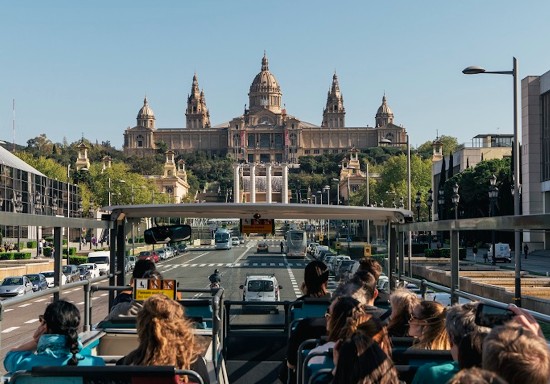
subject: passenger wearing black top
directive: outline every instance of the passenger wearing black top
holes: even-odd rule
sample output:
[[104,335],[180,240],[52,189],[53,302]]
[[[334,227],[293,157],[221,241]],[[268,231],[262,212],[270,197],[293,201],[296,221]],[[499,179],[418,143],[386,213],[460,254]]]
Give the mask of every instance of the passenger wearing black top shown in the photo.
[[[132,275],[133,279],[139,278],[143,278],[146,274],[156,270],[156,266],[154,262],[150,260],[138,260],[135,265]],[[114,299],[111,309],[116,305],[120,303],[132,301],[132,289],[120,292]],[[131,288],[133,284],[133,280],[129,287]]]

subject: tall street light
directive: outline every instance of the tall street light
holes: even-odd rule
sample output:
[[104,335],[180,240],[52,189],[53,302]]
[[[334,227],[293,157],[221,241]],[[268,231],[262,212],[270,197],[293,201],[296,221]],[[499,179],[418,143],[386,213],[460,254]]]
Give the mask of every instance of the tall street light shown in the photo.
[[421,193],[419,190],[416,194],[415,204],[417,211],[417,222],[420,222],[420,216],[421,198]]
[[[494,174],[489,178],[490,184],[488,193],[490,202],[490,209],[489,213],[490,217],[495,216],[495,207],[498,196],[498,188],[496,185],[497,179]],[[494,228],[491,233],[492,245],[492,264],[496,266],[495,236]]]
[[332,178],[332,182],[333,181],[337,183],[337,196],[336,205],[339,205],[340,197],[340,190],[339,185],[340,179],[336,178]]
[[453,189],[452,202],[454,206],[455,212],[455,220],[459,219],[458,218],[458,206],[460,198],[460,196],[458,193],[459,187],[457,183],[456,182],[453,186]]
[[[428,196],[426,202],[428,210],[428,222],[431,222],[432,220],[432,208],[434,200],[433,199],[433,192],[431,188],[430,188],[428,192]],[[431,248],[431,235],[432,233],[430,229],[429,233],[429,237],[428,242],[430,250]]]
[[[488,71],[481,67],[477,66],[472,66],[465,68],[462,72],[465,74],[495,74],[512,75],[513,79],[513,116],[514,120],[513,124],[514,130],[513,134],[514,140],[512,157],[514,161],[513,167],[514,191],[513,197],[514,201],[514,216],[520,216],[520,176],[519,131],[518,94],[518,66],[517,59],[513,56],[513,66],[512,70],[506,71]],[[514,235],[515,276],[515,285],[514,304],[521,307],[521,267],[520,234],[518,230],[514,230]]]

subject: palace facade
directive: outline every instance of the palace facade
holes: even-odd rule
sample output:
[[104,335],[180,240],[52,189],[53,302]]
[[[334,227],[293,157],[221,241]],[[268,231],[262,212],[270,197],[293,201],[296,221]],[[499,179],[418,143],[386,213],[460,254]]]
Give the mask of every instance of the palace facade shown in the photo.
[[375,126],[347,127],[345,123],[346,112],[336,73],[334,74],[323,113],[321,125],[312,124],[287,113],[286,109],[282,107],[282,92],[277,80],[269,70],[268,59],[264,53],[261,65],[261,69],[252,82],[249,92],[249,103],[243,114],[217,126],[212,126],[204,92],[199,89],[197,75],[193,76],[191,91],[187,98],[186,119],[185,128],[156,128],[155,123],[155,116],[146,97],[137,117],[137,125],[124,131],[124,154],[143,156],[153,154],[161,142],[177,154],[200,151],[221,156],[229,156],[240,162],[257,163],[282,163],[297,164],[299,156],[346,153],[355,148],[359,151],[366,148],[379,146],[382,139],[387,139],[399,145],[406,142],[406,129],[393,123],[394,116],[384,95],[375,117]]

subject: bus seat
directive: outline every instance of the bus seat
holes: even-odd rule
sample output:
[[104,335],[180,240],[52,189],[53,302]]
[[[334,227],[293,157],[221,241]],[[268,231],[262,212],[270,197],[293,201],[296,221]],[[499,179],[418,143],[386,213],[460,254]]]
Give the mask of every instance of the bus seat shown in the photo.
[[394,364],[399,365],[412,365],[419,366],[427,363],[434,362],[445,362],[452,361],[452,358],[450,350],[432,350],[414,349],[410,348],[405,350],[401,349],[392,349],[392,357]]
[[204,329],[213,327],[213,313],[211,301],[210,299],[186,299],[177,301],[184,307],[185,316],[196,323],[198,328]]
[[393,349],[405,349],[410,347],[413,345],[415,338],[413,337],[408,336],[400,337],[392,336],[391,339],[391,344]]
[[[320,352],[308,353],[303,362],[302,369],[302,378],[301,383],[303,384],[310,383],[312,378],[318,371],[327,369],[331,372],[335,366],[333,360],[333,351],[331,347],[328,351]],[[319,356],[325,356],[325,361],[320,364],[308,364],[312,358]],[[322,377],[326,379],[325,375],[318,377],[319,383],[323,383],[325,381],[320,381]]]
[[408,384],[411,384],[417,371],[419,367],[418,365],[395,365],[395,367],[398,373],[399,380],[400,380]]
[[97,347],[97,355],[100,356],[126,355],[137,348],[139,344],[137,333],[106,333],[101,338]]
[[132,316],[128,316],[128,317],[109,320],[104,320],[98,323],[96,329],[102,330],[115,329],[136,329],[136,318]]
[[96,366],[92,367],[66,366],[41,366],[32,368],[30,371],[18,371],[13,374],[8,382],[12,384],[84,384],[101,382],[103,384],[144,384],[152,382],[159,384],[174,384],[178,383],[178,376],[185,375],[189,377],[191,383],[203,384],[203,380],[198,373],[188,370],[179,370],[172,366]]
[[292,323],[296,319],[312,317],[321,317],[325,314],[327,309],[330,304],[329,300],[325,298],[315,299],[298,300],[294,302],[289,305],[289,315],[290,317],[288,323]]
[[332,368],[321,368],[313,373],[309,379],[308,384],[328,384],[332,382],[333,378],[332,372]]
[[[321,339],[307,339],[300,344],[298,348],[297,355],[296,373],[296,383],[298,384],[302,383],[304,363],[311,349],[312,349],[319,345]],[[289,372],[289,375],[293,373]]]

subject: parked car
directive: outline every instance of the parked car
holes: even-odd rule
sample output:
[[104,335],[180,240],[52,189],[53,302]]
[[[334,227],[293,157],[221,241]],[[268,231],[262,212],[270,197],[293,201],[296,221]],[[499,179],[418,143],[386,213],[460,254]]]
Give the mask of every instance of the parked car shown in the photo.
[[355,261],[351,260],[342,260],[339,264],[337,270],[335,271],[335,275],[338,280],[346,280],[350,278],[352,274],[351,272],[353,267],[354,267]]
[[13,297],[27,294],[33,292],[33,288],[32,284],[29,279],[25,276],[13,276],[4,278],[0,286],[0,297]]
[[157,252],[160,260],[164,260],[168,259],[167,253],[166,253],[165,249],[159,249]]
[[177,246],[178,251],[180,254],[186,252],[187,252],[187,245],[183,243]]
[[156,263],[158,263],[160,259],[159,254],[155,251],[141,251],[138,257],[139,257],[140,260],[151,260]]
[[240,244],[244,244],[245,242],[245,240],[243,236],[239,236],[239,240]]
[[[54,287],[54,271],[42,271],[41,274],[44,275],[49,287]],[[63,273],[62,276],[62,280],[61,284],[63,285],[66,284],[67,278]]]
[[78,267],[80,275],[80,280],[87,280],[92,278],[91,276],[91,272],[87,267],[83,265],[79,265]]
[[173,249],[170,247],[168,246],[163,249],[166,255],[167,260],[168,259],[171,258],[175,256]]
[[90,272],[90,274],[91,278],[95,278],[100,276],[100,270],[96,263],[84,263],[79,265],[79,267],[83,267],[87,268]]
[[80,273],[77,266],[73,265],[69,264],[71,265],[66,265],[62,266],[62,270],[63,274],[67,277],[67,283],[70,283],[75,282],[80,280]]
[[234,245],[239,245],[240,243],[240,241],[238,237],[235,236],[231,238],[232,244],[232,245],[236,246]]
[[136,261],[137,261],[137,257],[135,256],[128,256],[126,259],[126,263],[128,271],[132,271],[134,269]]
[[36,273],[38,274],[29,274],[25,275],[29,280],[32,284],[32,287],[34,292],[39,291],[41,291],[48,288],[48,283],[44,275],[40,273]]
[[262,252],[268,253],[268,245],[266,241],[259,241],[257,245],[257,253],[261,253]]

